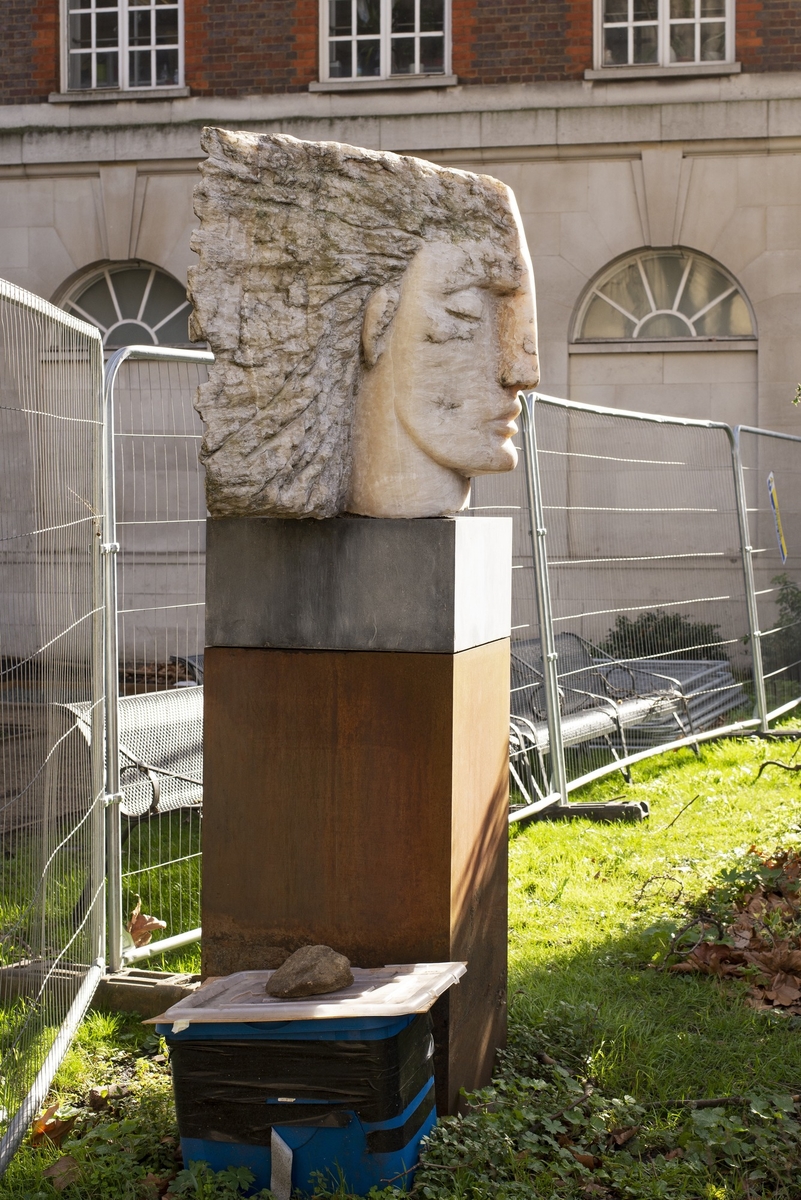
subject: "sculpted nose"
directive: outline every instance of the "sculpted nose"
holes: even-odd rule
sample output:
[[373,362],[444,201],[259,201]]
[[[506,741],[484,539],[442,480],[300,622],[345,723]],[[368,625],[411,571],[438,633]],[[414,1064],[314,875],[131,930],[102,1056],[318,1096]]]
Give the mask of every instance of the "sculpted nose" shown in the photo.
[[538,359],[536,322],[533,292],[527,289],[504,299],[499,330],[500,339],[499,380],[504,387],[530,391],[538,385],[540,376]]

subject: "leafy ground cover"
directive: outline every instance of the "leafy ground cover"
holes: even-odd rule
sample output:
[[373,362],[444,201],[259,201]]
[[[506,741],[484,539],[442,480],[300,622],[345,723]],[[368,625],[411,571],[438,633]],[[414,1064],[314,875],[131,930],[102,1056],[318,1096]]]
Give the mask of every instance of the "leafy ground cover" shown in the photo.
[[[801,1017],[774,1001],[753,1008],[753,988],[775,982],[775,977],[669,969],[689,958],[687,937],[735,950],[736,924],[760,891],[769,912],[757,930],[759,938],[791,941],[796,922],[780,904],[783,925],[770,898],[776,894],[796,910],[795,854],[801,847],[801,791],[797,774],[758,768],[768,758],[789,762],[797,746],[742,739],[704,746],[699,757],[681,750],[638,765],[626,797],[648,799],[652,818],[641,825],[537,824],[512,832],[510,847],[510,1042],[492,1087],[469,1098],[464,1116],[439,1122],[413,1189],[418,1200],[466,1200],[607,1197],[611,1200],[797,1200],[801,1193]],[[54,1087],[51,1133],[22,1148],[0,1185],[0,1200],[75,1200],[155,1200],[160,1195],[227,1199],[245,1194],[247,1179],[237,1172],[215,1177],[202,1167],[180,1172],[166,1058],[160,1045],[134,1019],[93,1014],[84,1025]],[[625,788],[611,777],[576,798],[609,798]],[[194,966],[184,951],[182,967]]]

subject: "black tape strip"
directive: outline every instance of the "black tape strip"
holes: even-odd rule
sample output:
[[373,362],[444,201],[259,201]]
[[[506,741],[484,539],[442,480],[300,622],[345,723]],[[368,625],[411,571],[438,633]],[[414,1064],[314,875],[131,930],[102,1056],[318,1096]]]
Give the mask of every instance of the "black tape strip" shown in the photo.
[[435,1091],[432,1085],[419,1104],[403,1125],[387,1129],[374,1130],[367,1133],[366,1138],[367,1148],[370,1153],[393,1153],[405,1148],[419,1130],[433,1109],[435,1101]]
[[[265,1144],[274,1125],[321,1122],[335,1110],[352,1110],[367,1124],[399,1117],[433,1075],[431,1021],[428,1014],[421,1014],[395,1037],[373,1041],[170,1041],[174,1093],[180,1132],[183,1137]],[[270,1103],[280,1098],[309,1101],[301,1105]]]

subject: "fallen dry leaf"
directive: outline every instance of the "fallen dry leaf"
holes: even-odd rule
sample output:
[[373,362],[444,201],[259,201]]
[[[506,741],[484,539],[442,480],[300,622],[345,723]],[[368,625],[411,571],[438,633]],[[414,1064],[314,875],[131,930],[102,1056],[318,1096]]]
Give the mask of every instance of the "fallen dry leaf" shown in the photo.
[[31,1146],[38,1147],[48,1142],[59,1148],[64,1139],[71,1130],[77,1119],[78,1113],[73,1114],[65,1119],[61,1119],[54,1115],[58,1112],[59,1106],[57,1103],[47,1108],[44,1113],[33,1122],[31,1134]]
[[670,1151],[664,1156],[666,1161],[672,1161],[676,1159],[682,1158],[684,1155],[684,1151],[680,1148],[677,1147]]
[[601,1164],[601,1160],[592,1154],[582,1152],[575,1150],[571,1150],[571,1154],[579,1164],[589,1169],[593,1169]]
[[151,940],[153,932],[159,929],[166,929],[166,922],[141,912],[141,897],[137,896],[137,903],[126,926],[127,930],[131,936],[137,948],[147,945]]
[[61,1192],[68,1186],[79,1181],[81,1174],[80,1166],[72,1156],[66,1154],[42,1172],[43,1177],[49,1179],[55,1190]]
[[610,1135],[616,1146],[620,1146],[624,1145],[634,1137],[639,1131],[639,1126],[635,1127],[623,1128],[611,1131]]

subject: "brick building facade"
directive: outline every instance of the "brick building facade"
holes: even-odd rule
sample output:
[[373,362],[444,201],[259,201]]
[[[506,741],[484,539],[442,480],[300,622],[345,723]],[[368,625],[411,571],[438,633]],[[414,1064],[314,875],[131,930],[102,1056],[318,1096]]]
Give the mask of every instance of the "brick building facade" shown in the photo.
[[[185,82],[192,95],[233,97],[303,91],[318,77],[318,0],[241,0],[233,6],[225,0],[185,0]],[[593,0],[497,0],[452,0],[453,71],[461,85],[491,85],[578,81],[593,64]],[[60,21],[58,0],[5,0],[1,17],[4,53],[0,79],[0,104],[43,103],[60,87]],[[736,0],[736,56],[744,72],[796,71],[801,37],[801,6],[793,0]]]
[[[253,0],[5,0],[0,15],[0,274],[60,304],[77,303],[98,272],[143,264],[159,269],[167,291],[185,284],[201,126],[210,124],[342,141],[406,153],[496,175],[515,188],[537,276],[544,390],[600,403],[796,429],[801,417],[789,403],[801,374],[801,15],[797,0],[710,0],[677,22],[666,0],[647,0],[635,22],[622,0],[428,0],[425,10],[376,0]],[[735,289],[739,316],[688,326],[676,303],[660,324],[646,311],[628,324],[597,323],[593,299],[615,273],[645,255],[686,260]],[[395,11],[407,14],[405,26],[390,24]]]

